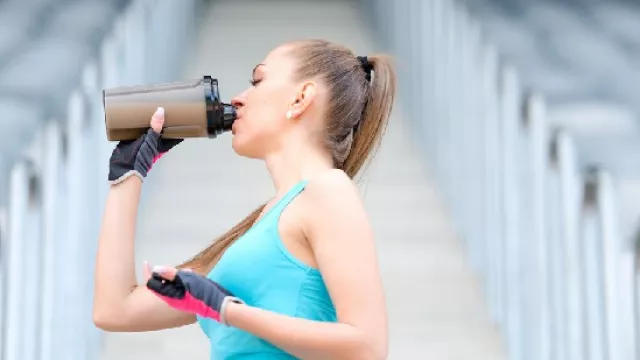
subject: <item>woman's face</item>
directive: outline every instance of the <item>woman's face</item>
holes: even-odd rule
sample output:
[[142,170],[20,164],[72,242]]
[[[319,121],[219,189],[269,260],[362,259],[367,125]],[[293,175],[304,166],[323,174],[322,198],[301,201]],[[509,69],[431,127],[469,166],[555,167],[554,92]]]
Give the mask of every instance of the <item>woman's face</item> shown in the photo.
[[232,144],[234,151],[240,155],[252,158],[263,158],[269,153],[278,149],[288,131],[293,127],[294,122],[286,118],[287,112],[296,100],[296,85],[292,80],[294,64],[285,47],[279,47],[270,52],[262,62],[256,66],[253,72],[250,86],[244,91],[232,99],[232,104],[238,108],[238,116],[233,125],[233,137]]

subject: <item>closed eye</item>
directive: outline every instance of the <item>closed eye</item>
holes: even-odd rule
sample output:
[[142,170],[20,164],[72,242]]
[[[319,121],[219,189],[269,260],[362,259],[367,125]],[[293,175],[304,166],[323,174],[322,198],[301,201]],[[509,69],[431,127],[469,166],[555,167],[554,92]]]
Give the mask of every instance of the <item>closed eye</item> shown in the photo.
[[249,82],[250,82],[252,86],[255,86],[261,82],[262,80],[251,79]]

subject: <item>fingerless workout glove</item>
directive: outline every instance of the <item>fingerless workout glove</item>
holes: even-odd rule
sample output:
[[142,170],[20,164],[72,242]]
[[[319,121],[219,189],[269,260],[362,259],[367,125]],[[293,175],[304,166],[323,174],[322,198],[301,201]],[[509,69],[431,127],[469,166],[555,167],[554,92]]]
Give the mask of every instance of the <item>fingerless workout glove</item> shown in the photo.
[[135,140],[120,141],[112,153],[110,160],[110,168],[108,178],[110,184],[118,184],[127,178],[132,175],[136,175],[143,181],[154,164],[158,159],[172,148],[184,140],[182,139],[166,139],[162,138],[161,134],[150,128],[147,132]]
[[244,303],[239,299],[234,297],[231,293],[215,282],[203,276],[189,271],[179,270],[176,275],[174,280],[170,281],[163,278],[155,272],[148,281],[146,286],[160,298],[172,307],[179,310],[197,314],[202,317],[210,318],[227,325],[224,316],[225,308],[229,302]]

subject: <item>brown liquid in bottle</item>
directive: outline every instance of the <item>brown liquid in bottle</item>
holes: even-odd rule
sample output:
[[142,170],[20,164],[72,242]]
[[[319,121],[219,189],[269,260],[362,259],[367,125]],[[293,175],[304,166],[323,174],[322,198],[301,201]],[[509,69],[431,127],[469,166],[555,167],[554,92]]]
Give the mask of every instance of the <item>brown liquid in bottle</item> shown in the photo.
[[108,141],[115,141],[135,139],[146,132],[150,125],[151,118],[158,107],[163,107],[165,111],[165,120],[163,132],[163,137],[168,138],[213,137],[222,132],[230,130],[232,122],[235,118],[235,110],[229,105],[220,103],[217,87],[217,81],[206,75],[203,79],[181,82],[149,85],[127,86],[103,90],[103,97],[105,112],[105,122]]

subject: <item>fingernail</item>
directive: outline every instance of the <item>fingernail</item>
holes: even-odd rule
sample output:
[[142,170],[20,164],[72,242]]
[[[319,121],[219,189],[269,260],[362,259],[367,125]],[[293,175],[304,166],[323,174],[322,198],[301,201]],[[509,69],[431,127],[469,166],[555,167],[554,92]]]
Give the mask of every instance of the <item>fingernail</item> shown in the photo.
[[157,265],[153,267],[153,272],[161,273],[166,271],[169,269],[165,266],[159,265]]
[[158,107],[155,113],[156,115],[160,116],[164,116],[164,113],[165,111],[163,107]]

